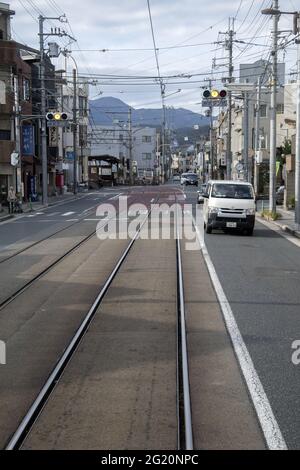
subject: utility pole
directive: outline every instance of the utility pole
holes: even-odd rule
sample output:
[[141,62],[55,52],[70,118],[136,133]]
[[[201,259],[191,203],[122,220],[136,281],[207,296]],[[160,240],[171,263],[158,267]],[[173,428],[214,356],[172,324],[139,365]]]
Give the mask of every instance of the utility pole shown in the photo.
[[163,178],[163,183],[165,182],[166,178],[166,156],[165,152],[166,142],[166,109],[164,99],[164,86],[162,86],[162,102],[163,100],[162,111],[163,114],[162,119],[162,160]]
[[128,120],[129,140],[129,175],[130,185],[133,185],[133,168],[132,149],[132,109],[133,108],[129,107],[128,114]]
[[[232,135],[232,93],[230,90],[228,93],[228,129],[227,138],[226,161],[226,175],[228,180],[230,180],[232,176],[231,177],[232,155],[231,147]],[[233,41],[235,33],[234,32],[234,18],[229,19],[229,37],[228,41],[229,61],[229,72],[228,83],[233,83],[233,73],[234,69],[233,64]]]
[[[297,60],[297,104],[296,125],[296,146],[295,169],[295,221],[299,229],[300,221],[300,40],[298,39],[296,40],[297,44],[298,55]],[[299,20],[300,13],[297,20]],[[298,31],[300,29],[298,25]]]
[[256,111],[255,132],[255,148],[254,169],[254,185],[255,193],[257,196],[258,192],[259,174],[259,170],[258,161],[257,161],[260,150],[260,118],[261,90],[261,77],[258,78],[257,86],[257,90]]
[[14,101],[15,123],[15,138],[16,146],[15,150],[18,155],[18,164],[15,168],[14,183],[14,188],[18,194],[22,192],[22,163],[21,140],[21,118],[20,113],[19,94],[19,90],[18,77],[14,77],[14,93],[15,97]]
[[77,74],[76,69],[73,69],[73,156],[74,160],[73,181],[73,191],[76,196],[77,192]]
[[41,133],[41,146],[42,168],[42,201],[43,205],[48,205],[48,173],[47,150],[47,143],[46,120],[46,100],[45,77],[44,47],[44,28],[43,28],[45,19],[43,16],[39,16],[39,26],[40,48],[40,71],[41,93]]
[[41,118],[40,122],[41,124],[40,129],[41,147],[42,169],[42,199],[43,205],[48,205],[48,170],[47,147],[47,134],[46,111],[46,99],[45,76],[45,61],[44,38],[52,36],[65,37],[69,37],[70,39],[76,41],[69,34],[56,28],[49,33],[44,33],[44,22],[47,20],[54,20],[62,22],[67,22],[65,15],[58,17],[45,17],[40,14],[39,19],[40,66],[40,73],[41,95]]
[[243,155],[244,161],[245,178],[248,182],[250,181],[249,160],[249,96],[247,91],[245,91],[244,94],[244,157]]
[[[272,213],[276,213],[276,120],[277,95],[278,55],[278,25],[280,13],[273,15],[273,32],[272,69],[271,97],[270,118],[270,170],[269,197],[269,211]],[[279,10],[278,0],[273,0],[273,10]]]

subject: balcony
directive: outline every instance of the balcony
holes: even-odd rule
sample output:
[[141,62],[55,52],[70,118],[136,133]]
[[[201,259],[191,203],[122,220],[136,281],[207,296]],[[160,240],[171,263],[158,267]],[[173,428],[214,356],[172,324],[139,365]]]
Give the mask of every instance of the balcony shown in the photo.
[[11,155],[15,149],[15,141],[1,141],[0,139],[0,163],[9,163],[10,165],[11,159]]

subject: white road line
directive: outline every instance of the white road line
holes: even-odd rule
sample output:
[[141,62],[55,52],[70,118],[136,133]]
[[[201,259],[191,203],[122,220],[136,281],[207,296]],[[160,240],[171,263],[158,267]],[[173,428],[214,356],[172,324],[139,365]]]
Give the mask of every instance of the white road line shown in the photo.
[[119,199],[119,197],[123,195],[123,193],[119,193],[121,194],[117,194],[116,196],[110,198],[109,200],[114,200]]
[[279,225],[275,225],[271,222],[269,222],[260,218],[255,219],[260,223],[284,238],[298,247],[300,247],[300,239],[297,238],[287,232],[283,231]]
[[224,320],[234,348],[235,353],[239,363],[261,426],[267,445],[270,450],[287,450],[287,446],[281,432],[262,384],[259,378],[248,350],[244,342],[231,308],[223,289],[205,244],[204,238],[196,224],[194,217],[193,219],[197,235],[206,264],[223,314]]
[[62,213],[62,217],[67,217],[71,215],[75,214],[75,212],[68,212],[63,214]]
[[78,219],[70,219],[66,220],[66,222],[76,222],[80,220]]

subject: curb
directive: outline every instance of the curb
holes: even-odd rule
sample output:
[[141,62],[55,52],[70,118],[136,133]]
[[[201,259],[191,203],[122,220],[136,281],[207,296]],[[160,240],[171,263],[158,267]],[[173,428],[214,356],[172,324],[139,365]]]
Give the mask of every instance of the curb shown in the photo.
[[257,214],[257,216],[256,214],[257,219],[268,222],[278,227],[284,232],[288,233],[293,236],[299,239],[300,239],[300,232],[295,230],[290,227],[286,225],[282,225],[279,223],[275,221],[269,220],[266,219]]
[[53,207],[57,205],[61,205],[64,203],[72,202],[83,199],[86,196],[80,196],[78,197],[72,197],[64,199],[49,203],[48,205],[41,205],[37,208],[34,208],[34,206],[31,210],[30,208],[26,209],[23,210],[23,213],[27,213],[39,211],[45,209],[49,207]]
[[0,223],[3,222],[7,221],[14,218],[14,215],[6,215],[8,216],[0,217]]

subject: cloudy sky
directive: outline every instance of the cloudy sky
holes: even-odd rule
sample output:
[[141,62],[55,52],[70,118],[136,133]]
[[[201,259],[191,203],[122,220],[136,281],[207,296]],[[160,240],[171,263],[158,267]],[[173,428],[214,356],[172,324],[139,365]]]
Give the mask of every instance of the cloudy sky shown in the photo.
[[[71,48],[75,59],[78,63],[80,75],[91,78],[100,78],[97,87],[91,87],[92,97],[103,96],[114,96],[135,107],[160,107],[160,91],[158,83],[145,77],[157,77],[157,72],[147,4],[147,0],[85,0],[79,3],[72,0],[11,0],[10,5],[16,12],[13,22],[13,38],[34,47],[38,47],[38,28],[37,17],[41,12],[46,16],[58,16],[64,12],[69,20],[69,26],[55,21],[45,23],[45,29],[49,31],[53,26],[61,26],[74,35],[79,42],[69,45],[66,39],[59,39],[59,44]],[[227,37],[221,32],[227,32],[229,17],[235,18],[235,40],[240,41],[234,43],[234,75],[238,78],[239,63],[250,63],[261,58],[270,58],[271,37],[270,33],[272,24],[269,17],[261,15],[261,8],[271,7],[272,1],[266,0],[213,0],[151,0],[150,3],[161,75],[165,78],[167,106],[184,107],[198,112],[202,111],[200,104],[205,78],[213,78],[216,87],[220,87],[220,78],[227,75],[226,66],[228,53],[220,42]],[[294,45],[290,44],[287,49],[280,52],[279,59],[285,61],[288,73],[295,70],[296,54]],[[300,10],[300,0],[281,0],[281,5],[284,10]],[[280,20],[280,30],[292,29],[292,16],[282,16]],[[62,57],[56,61],[56,67],[66,69],[65,61]],[[70,58],[68,68],[69,75],[73,66]],[[217,66],[212,70],[213,58]],[[283,38],[289,33],[282,33]],[[106,78],[105,74],[114,76]],[[118,81],[115,76],[121,76]]]

